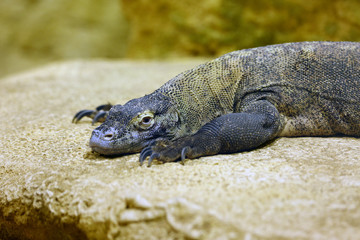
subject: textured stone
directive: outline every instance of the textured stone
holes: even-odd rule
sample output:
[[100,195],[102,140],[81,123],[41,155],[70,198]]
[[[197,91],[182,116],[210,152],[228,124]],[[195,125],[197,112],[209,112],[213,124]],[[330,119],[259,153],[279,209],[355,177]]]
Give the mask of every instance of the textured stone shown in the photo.
[[80,109],[93,107],[105,102],[122,103],[150,92],[181,71],[193,67],[197,62],[170,63],[152,62],[131,62],[76,61],[52,65],[0,80],[0,110],[1,114],[0,131],[0,239],[196,239],[352,239],[360,235],[360,140],[355,138],[280,138],[262,148],[253,151],[234,154],[213,156],[185,162],[184,166],[178,163],[161,164],[156,161],[151,168],[138,165],[138,154],[112,158],[107,158],[90,152],[88,142],[93,126],[85,120],[76,125],[71,123],[72,116]]

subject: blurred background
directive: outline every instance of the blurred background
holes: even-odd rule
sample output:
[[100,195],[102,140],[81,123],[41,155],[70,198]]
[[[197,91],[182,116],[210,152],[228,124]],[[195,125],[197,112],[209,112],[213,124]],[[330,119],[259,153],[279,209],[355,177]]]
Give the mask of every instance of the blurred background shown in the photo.
[[23,0],[0,0],[0,77],[51,62],[64,60],[96,58],[109,59],[166,59],[196,57],[215,57],[234,50],[284,42],[325,40],[338,41],[360,41],[360,0],[314,0],[310,1],[298,0],[172,0]]

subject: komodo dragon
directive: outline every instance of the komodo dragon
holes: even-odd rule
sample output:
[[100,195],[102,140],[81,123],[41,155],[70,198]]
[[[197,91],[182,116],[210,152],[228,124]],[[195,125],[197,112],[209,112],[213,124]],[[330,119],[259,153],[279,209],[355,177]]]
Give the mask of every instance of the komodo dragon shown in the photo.
[[84,115],[93,118],[93,122],[106,120],[93,131],[90,141],[90,147],[99,154],[112,155],[140,152],[140,165],[149,157],[148,166],[155,159],[165,162],[188,158],[193,159],[202,156],[237,152],[258,147],[277,137],[288,136],[316,136],[345,135],[360,136],[360,43],[352,42],[299,42],[274,45],[232,52],[180,74],[149,95],[128,101],[125,105],[103,105],[94,110],[84,110],[75,115],[73,121],[78,122]]

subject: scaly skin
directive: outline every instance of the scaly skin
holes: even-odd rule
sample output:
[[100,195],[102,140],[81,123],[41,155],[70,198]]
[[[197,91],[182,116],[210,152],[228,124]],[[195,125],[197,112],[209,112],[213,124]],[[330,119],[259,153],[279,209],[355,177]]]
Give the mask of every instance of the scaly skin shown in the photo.
[[[348,42],[302,42],[275,45],[231,52],[221,57],[180,74],[149,95],[129,101],[124,105],[116,105],[111,108],[104,123],[94,130],[89,144],[94,151],[107,155],[142,152],[140,156],[141,165],[149,156],[149,166],[154,158],[163,162],[196,158],[208,155],[236,152],[256,148],[274,138],[284,136],[326,136],[338,134],[360,136],[360,43]],[[84,114],[94,118],[97,111],[90,111],[74,118],[76,123]],[[103,111],[101,117],[105,117]]]

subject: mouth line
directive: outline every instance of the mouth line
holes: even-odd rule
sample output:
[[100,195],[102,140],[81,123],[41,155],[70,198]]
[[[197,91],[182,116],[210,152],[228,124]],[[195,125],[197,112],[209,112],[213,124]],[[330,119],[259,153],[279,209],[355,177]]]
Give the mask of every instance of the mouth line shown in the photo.
[[120,151],[110,144],[110,141],[102,141],[97,138],[92,137],[90,140],[89,145],[92,150],[103,155],[119,155],[123,152]]
[[129,146],[128,146],[125,148],[117,148],[116,145],[111,145],[110,142],[100,142],[98,141],[94,142],[90,141],[89,145],[92,150],[103,155],[109,155],[107,156],[115,155],[119,155],[132,154],[139,153],[142,149],[143,147],[136,144]]
[[124,154],[117,151],[114,149],[106,148],[99,146],[90,146],[92,150],[93,151],[103,155],[111,156],[116,155],[121,155]]

